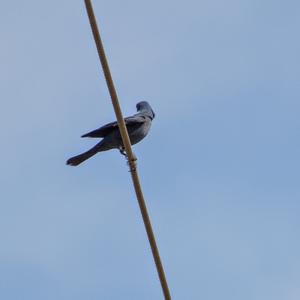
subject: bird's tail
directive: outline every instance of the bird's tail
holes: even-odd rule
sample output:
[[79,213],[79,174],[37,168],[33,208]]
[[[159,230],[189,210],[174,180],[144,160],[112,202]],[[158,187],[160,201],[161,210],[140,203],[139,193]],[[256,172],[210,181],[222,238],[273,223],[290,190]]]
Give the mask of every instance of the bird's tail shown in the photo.
[[72,157],[69,159],[68,159],[66,163],[67,165],[76,166],[80,164],[94,155],[99,151],[95,147],[79,155]]

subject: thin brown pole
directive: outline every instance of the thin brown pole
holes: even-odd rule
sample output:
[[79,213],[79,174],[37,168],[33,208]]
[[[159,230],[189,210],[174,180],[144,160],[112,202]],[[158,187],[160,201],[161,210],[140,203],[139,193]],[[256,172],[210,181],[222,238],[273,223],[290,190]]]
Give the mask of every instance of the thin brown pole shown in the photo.
[[169,290],[162,263],[160,257],[154,234],[152,228],[150,219],[147,210],[138,175],[137,171],[136,160],[137,160],[133,152],[127,130],[121,110],[107,60],[95,17],[93,10],[92,4],[90,0],[85,0],[85,4],[90,23],[97,49],[99,57],[102,67],[114,109],[117,119],[126,153],[128,158],[129,165],[132,179],[140,209],[144,223],[150,245],[160,281],[165,300],[171,300],[171,296]]

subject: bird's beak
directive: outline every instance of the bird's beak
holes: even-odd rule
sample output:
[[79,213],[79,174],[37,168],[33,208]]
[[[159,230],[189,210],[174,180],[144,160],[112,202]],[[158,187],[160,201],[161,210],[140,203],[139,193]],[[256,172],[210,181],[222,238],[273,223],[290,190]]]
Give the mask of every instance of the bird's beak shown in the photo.
[[153,117],[153,120],[155,118],[155,114],[153,110],[151,109]]

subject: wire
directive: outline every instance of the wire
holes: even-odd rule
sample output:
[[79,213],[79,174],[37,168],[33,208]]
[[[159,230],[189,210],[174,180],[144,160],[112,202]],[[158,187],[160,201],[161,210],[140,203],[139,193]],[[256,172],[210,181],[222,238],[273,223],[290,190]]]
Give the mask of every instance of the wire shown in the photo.
[[137,159],[133,152],[127,130],[121,110],[111,74],[98,28],[91,1],[89,0],[85,0],[85,4],[90,23],[103,71],[111,98],[112,103],[117,119],[122,139],[128,159],[129,167],[136,195],[142,216],[150,245],[163,292],[165,300],[171,300],[171,297],[166,278],[153,231],[140,183],[137,171]]

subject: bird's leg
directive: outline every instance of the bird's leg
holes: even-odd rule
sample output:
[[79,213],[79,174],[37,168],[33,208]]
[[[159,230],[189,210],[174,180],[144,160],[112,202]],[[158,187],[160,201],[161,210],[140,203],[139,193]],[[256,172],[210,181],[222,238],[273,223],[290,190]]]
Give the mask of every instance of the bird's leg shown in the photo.
[[130,162],[128,156],[125,150],[125,147],[121,146],[119,148],[120,153],[125,156],[126,160],[127,160],[127,164],[130,168],[130,173],[131,171],[136,169],[136,161],[137,159],[134,153],[133,154],[132,160]]
[[120,146],[119,149],[120,153],[126,157],[127,158],[128,158],[126,152],[125,153],[125,148],[122,146]]

